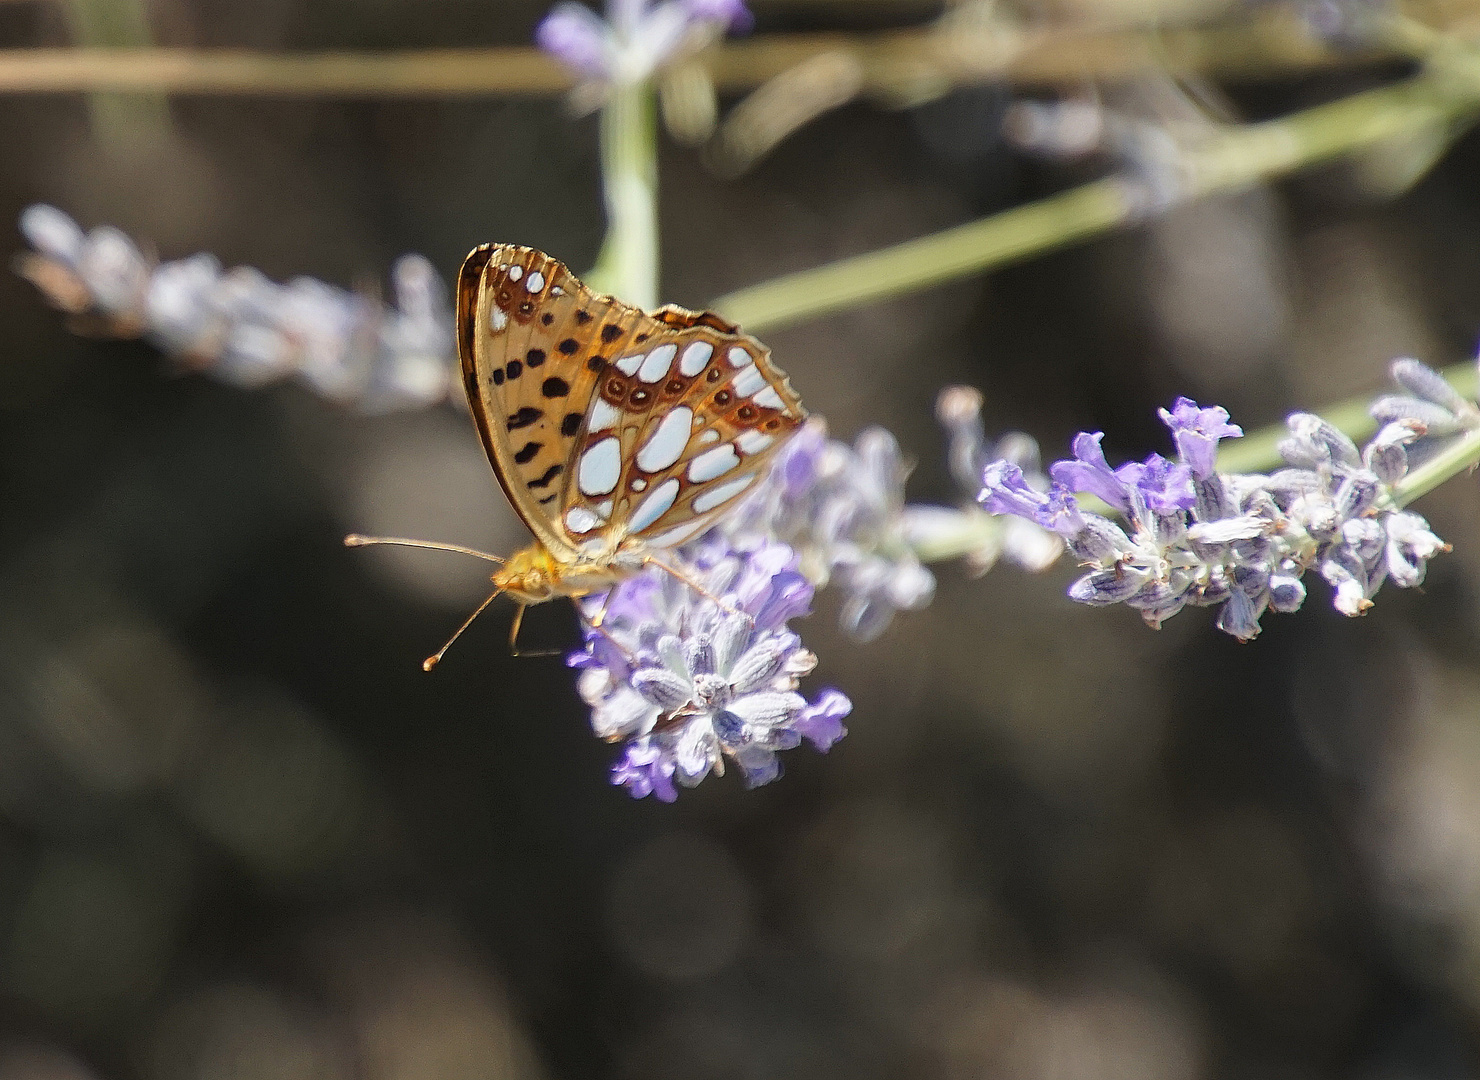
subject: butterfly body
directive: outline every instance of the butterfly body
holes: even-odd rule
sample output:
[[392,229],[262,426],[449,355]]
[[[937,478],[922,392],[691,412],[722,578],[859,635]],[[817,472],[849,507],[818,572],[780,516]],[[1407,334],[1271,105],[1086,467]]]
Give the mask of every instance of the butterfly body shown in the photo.
[[767,347],[719,316],[667,306],[652,314],[589,291],[562,263],[537,250],[509,245],[482,245],[468,256],[458,277],[457,338],[465,389],[478,430],[500,484],[537,542],[512,556],[492,578],[495,586],[525,604],[604,591],[652,563],[666,564],[663,552],[701,534],[766,474],[772,457],[807,415],[783,373],[773,367]]

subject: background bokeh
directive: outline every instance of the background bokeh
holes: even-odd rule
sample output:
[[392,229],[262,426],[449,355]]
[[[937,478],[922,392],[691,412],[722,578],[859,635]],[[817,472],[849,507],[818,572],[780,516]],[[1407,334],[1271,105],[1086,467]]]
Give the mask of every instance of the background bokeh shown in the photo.
[[[144,344],[80,339],[18,276],[0,281],[0,1080],[472,1080],[540,1077],[1029,1080],[1455,1080],[1480,1074],[1480,497],[1461,477],[1418,504],[1455,552],[1434,562],[1423,591],[1385,590],[1367,618],[1342,619],[1312,581],[1313,602],[1241,646],[1192,609],[1152,633],[1129,610],[1077,608],[1063,597],[1070,566],[1034,578],[1004,567],[977,581],[945,566],[936,602],[865,646],[839,637],[829,596],[805,629],[825,676],[855,700],[849,735],[827,758],[796,750],[780,783],[747,793],[731,775],[660,805],[608,787],[608,762],[560,661],[508,656],[506,606],[481,619],[432,676],[419,664],[484,594],[483,568],[433,553],[344,550],[346,531],[389,532],[508,550],[525,542],[461,409],[356,416],[291,385],[251,393],[177,371]],[[1104,428],[1112,460],[1167,447],[1153,410],[1179,393],[1226,405],[1247,429],[1380,385],[1394,355],[1442,366],[1473,355],[1480,319],[1480,141],[1471,136],[1400,200],[1372,199],[1343,167],[1175,211],[1144,226],[995,273],[767,334],[778,361],[837,436],[886,424],[916,460],[912,498],[954,502],[931,405],[943,383],[982,386],[990,428],[1029,430],[1054,457],[1074,430]],[[583,268],[602,236],[594,119],[571,120],[554,98],[365,103],[178,98],[131,138],[102,137],[81,97],[7,95],[0,106],[0,221],[37,199],[121,228],[169,259],[203,249],[270,274],[375,284],[402,251],[424,251],[449,278],[469,247],[489,239],[530,244]],[[852,104],[803,128],[745,176],[717,179],[694,152],[666,145],[662,156],[664,295],[682,304],[1019,203],[1096,174],[1095,162],[1043,161],[1003,142],[1007,88],[968,88],[904,112]],[[151,11],[160,41],[270,48],[526,43],[542,7],[483,0],[161,0]],[[1231,116],[1266,117],[1346,93],[1400,70],[1369,67],[1220,88]],[[758,3],[761,31],[902,26],[937,13],[928,3]],[[62,44],[68,28],[57,8],[0,2],[0,46]],[[532,610],[525,640],[557,646],[577,639],[568,604]],[[1116,92],[1152,116],[1186,99],[1151,76]]]

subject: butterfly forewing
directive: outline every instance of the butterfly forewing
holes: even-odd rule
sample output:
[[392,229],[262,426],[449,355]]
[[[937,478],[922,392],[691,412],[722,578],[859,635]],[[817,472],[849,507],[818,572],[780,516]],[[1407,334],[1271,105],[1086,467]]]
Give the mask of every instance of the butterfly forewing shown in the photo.
[[763,475],[771,457],[806,415],[783,373],[771,366],[768,349],[718,316],[667,307],[650,315],[609,297],[593,295],[559,262],[529,248],[494,246],[477,249],[464,264],[458,295],[459,338],[467,391],[487,450],[506,493],[539,539],[562,561],[592,547],[609,548],[630,535],[658,547],[681,543],[698,533]]

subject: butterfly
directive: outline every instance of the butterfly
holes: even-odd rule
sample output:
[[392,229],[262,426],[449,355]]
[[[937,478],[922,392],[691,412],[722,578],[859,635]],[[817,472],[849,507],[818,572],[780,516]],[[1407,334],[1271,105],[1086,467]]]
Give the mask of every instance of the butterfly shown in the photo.
[[492,599],[505,592],[521,603],[510,634],[513,647],[525,606],[562,596],[576,598],[603,591],[651,565],[685,576],[663,553],[703,533],[766,475],[772,458],[807,416],[799,399],[763,344],[720,316],[669,305],[649,313],[606,295],[595,295],[560,262],[528,246],[482,245],[468,255],[457,278],[456,335],[465,391],[478,432],[501,487],[536,541],[505,561],[455,545],[351,536],[346,544],[401,543],[469,553],[504,562],[491,579],[496,590],[425,666],[428,670]]

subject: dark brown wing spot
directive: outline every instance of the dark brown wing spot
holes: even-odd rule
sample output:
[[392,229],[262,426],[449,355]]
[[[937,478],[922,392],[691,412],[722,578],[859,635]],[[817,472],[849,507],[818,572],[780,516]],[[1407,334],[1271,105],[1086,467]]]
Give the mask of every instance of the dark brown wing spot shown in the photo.
[[534,368],[541,366],[546,361],[546,354],[543,350],[536,348],[531,348],[526,355],[526,362],[529,368]]
[[583,416],[581,413],[571,412],[566,415],[563,420],[561,426],[561,432],[563,436],[571,437],[577,434],[583,420]]
[[548,398],[563,397],[569,394],[570,386],[564,379],[553,376],[544,380],[541,387],[543,395]]
[[722,389],[714,394],[713,400],[716,405],[722,407],[726,405],[730,402],[732,396],[728,390]]
[[[550,483],[563,469],[563,465],[558,463],[550,466],[544,474],[538,479],[529,481],[526,485],[530,488],[546,488]],[[541,499],[541,503],[548,501]]]
[[552,324],[554,320],[553,314],[546,312],[541,317],[541,321],[543,325],[548,326]]
[[567,355],[574,355],[579,349],[579,344],[574,338],[567,338],[559,343],[558,348],[561,353]]
[[646,333],[640,333],[635,336],[635,342],[640,343],[645,342],[650,336]]
[[583,310],[578,310],[575,315],[578,325],[584,325],[592,321],[592,316],[587,312]]
[[599,371],[606,366],[608,362],[606,358],[598,355],[594,355],[588,359],[586,365],[588,369],[594,372]]
[[492,371],[490,376],[491,380],[494,385],[502,385],[505,380],[504,370],[500,368]]
[[506,372],[508,380],[514,380],[520,377],[523,371],[523,364],[517,360],[513,360],[508,363],[506,367]]
[[538,442],[531,441],[527,443],[518,451],[514,455],[515,461],[520,464],[526,464],[534,458],[539,452],[543,444]]
[[534,407],[526,406],[521,408],[509,417],[506,425],[508,430],[515,430],[532,425],[543,416],[543,411]]
[[605,324],[601,331],[601,338],[603,342],[610,344],[622,336],[623,332],[622,328],[616,324]]
[[556,499],[559,493],[552,493],[552,494],[538,500],[539,504],[544,505],[549,503]]

